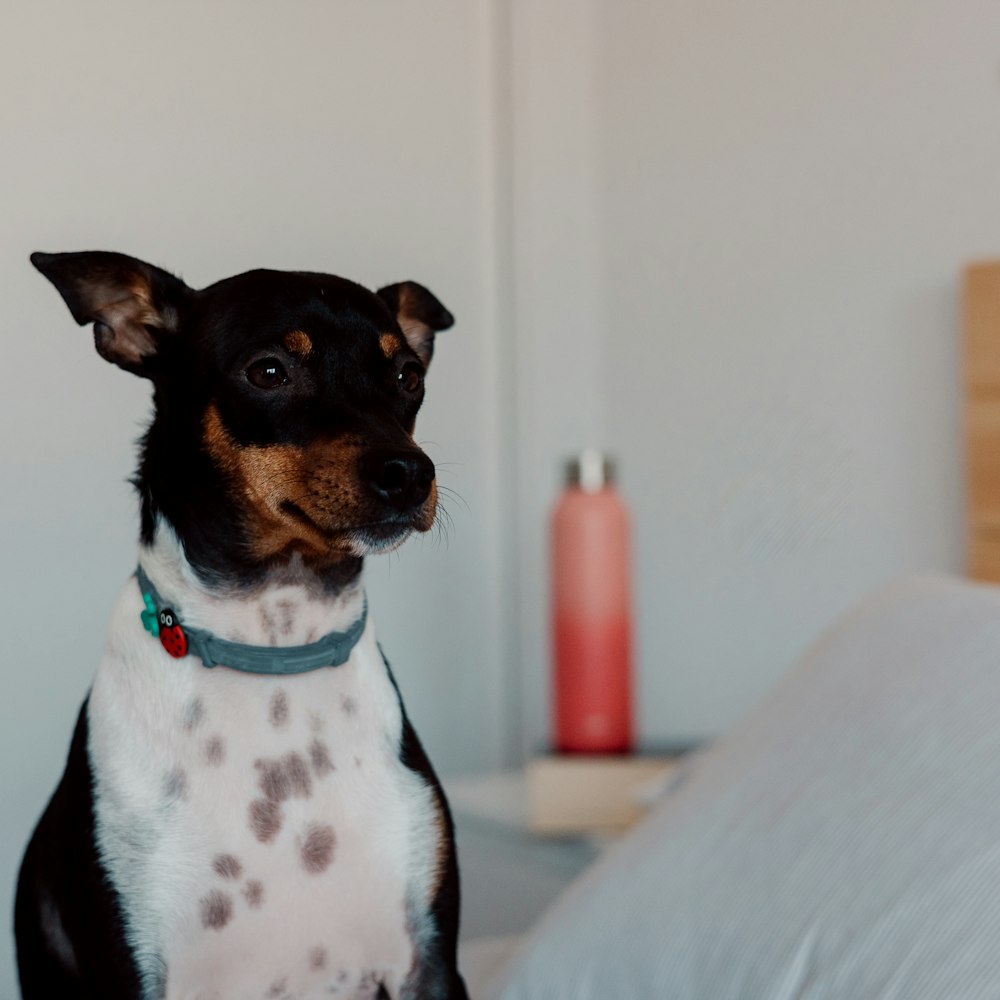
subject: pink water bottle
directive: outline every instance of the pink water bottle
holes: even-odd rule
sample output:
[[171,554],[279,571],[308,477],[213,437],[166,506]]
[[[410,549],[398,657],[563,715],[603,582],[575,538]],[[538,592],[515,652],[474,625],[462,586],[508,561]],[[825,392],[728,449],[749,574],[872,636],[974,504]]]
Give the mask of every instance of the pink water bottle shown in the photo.
[[553,723],[555,750],[568,753],[625,753],[633,748],[629,520],[625,505],[613,486],[613,463],[599,452],[588,449],[567,464],[567,484],[554,509],[551,524],[551,569],[553,662]]

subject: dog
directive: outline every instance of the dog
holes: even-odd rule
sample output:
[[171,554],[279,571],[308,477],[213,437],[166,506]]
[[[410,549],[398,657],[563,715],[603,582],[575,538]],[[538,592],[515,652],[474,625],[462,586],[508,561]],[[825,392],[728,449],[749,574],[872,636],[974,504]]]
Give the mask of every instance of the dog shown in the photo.
[[136,483],[142,515],[138,566],[112,612],[107,649],[78,718],[65,772],[26,849],[18,884],[15,921],[20,981],[24,1000],[81,998],[161,1000],[233,1000],[337,997],[352,1000],[467,1000],[457,961],[459,885],[452,821],[440,784],[406,715],[395,681],[377,643],[362,584],[362,561],[432,527],[436,509],[435,467],[411,437],[437,332],[452,327],[453,317],[428,289],[408,281],[372,292],[348,280],[321,273],[254,270],[196,290],[165,270],[120,253],[32,254],[32,263],[57,289],[78,324],[92,323],[96,350],[104,359],[153,383],[154,414],[141,445]]

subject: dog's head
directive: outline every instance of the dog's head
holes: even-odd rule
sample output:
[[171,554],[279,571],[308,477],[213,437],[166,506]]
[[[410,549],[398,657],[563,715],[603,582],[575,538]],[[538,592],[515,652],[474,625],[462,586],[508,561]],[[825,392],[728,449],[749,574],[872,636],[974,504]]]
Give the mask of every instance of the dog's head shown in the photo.
[[96,349],[103,358],[154,383],[155,415],[143,443],[137,484],[142,500],[144,541],[151,541],[159,518],[165,518],[179,537],[193,566],[207,576],[250,577],[296,555],[319,570],[398,546],[411,532],[430,529],[436,510],[435,468],[411,437],[436,332],[452,326],[452,316],[427,289],[409,281],[372,292],[348,280],[320,273],[251,270],[197,291],[166,271],[125,255],[102,252],[31,255],[32,263],[55,285],[78,323],[93,323]]

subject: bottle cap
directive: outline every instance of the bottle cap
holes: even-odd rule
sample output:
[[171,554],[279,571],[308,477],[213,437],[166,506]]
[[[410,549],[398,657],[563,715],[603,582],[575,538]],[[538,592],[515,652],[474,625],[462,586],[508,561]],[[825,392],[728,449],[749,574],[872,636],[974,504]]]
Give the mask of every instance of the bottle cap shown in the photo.
[[597,492],[615,482],[615,467],[613,459],[596,449],[585,449],[566,462],[565,468],[567,485],[580,488],[587,492]]

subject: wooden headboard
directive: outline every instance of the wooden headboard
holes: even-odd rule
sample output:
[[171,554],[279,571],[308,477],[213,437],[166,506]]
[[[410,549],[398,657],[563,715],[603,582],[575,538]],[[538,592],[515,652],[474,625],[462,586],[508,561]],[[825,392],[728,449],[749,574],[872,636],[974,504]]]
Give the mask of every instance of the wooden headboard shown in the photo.
[[1000,261],[973,264],[965,268],[963,298],[965,348],[965,420],[968,509],[968,562],[970,575],[975,579],[1000,582]]

